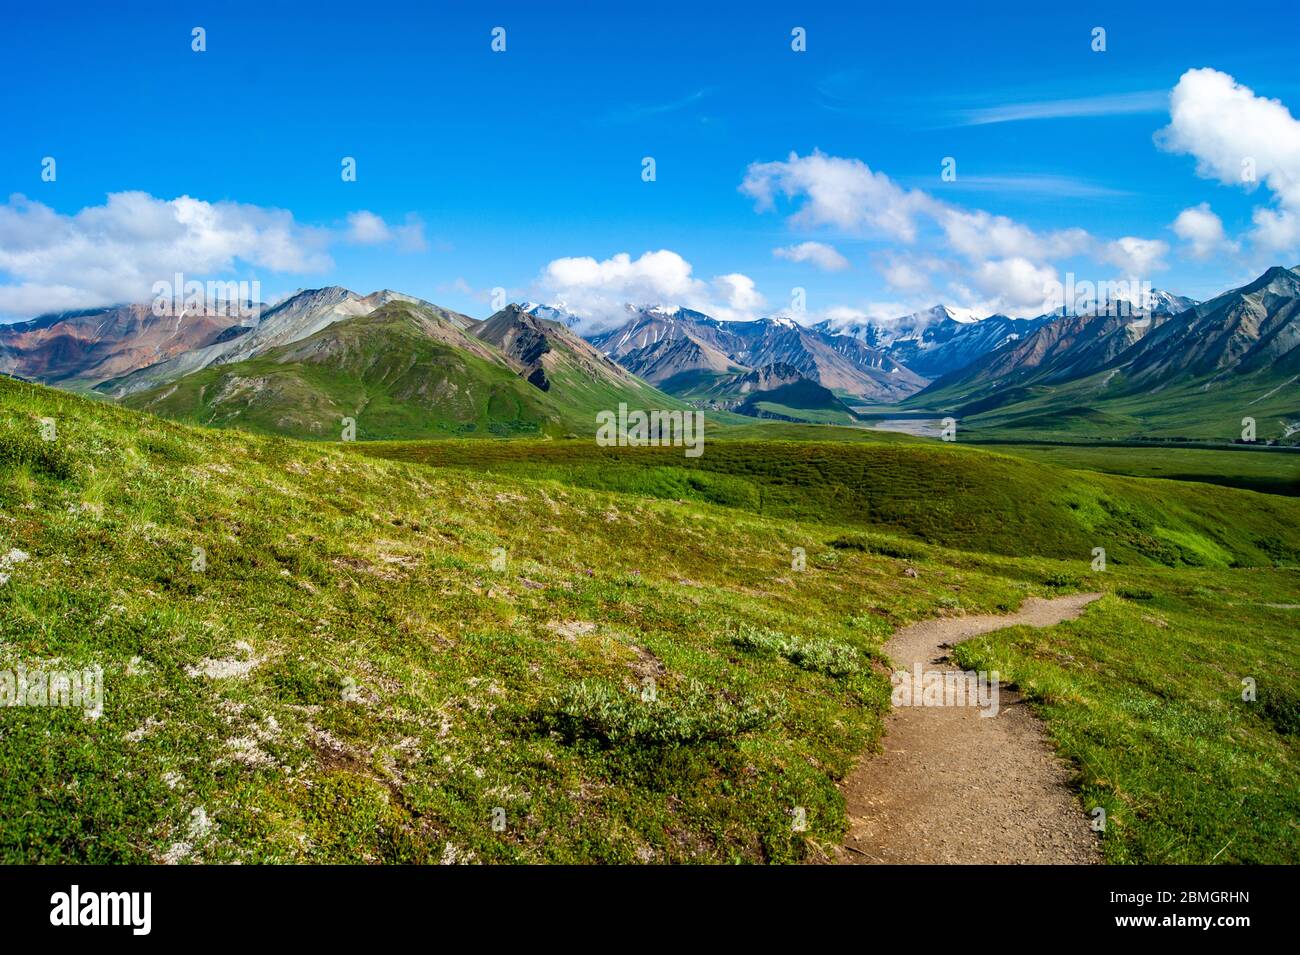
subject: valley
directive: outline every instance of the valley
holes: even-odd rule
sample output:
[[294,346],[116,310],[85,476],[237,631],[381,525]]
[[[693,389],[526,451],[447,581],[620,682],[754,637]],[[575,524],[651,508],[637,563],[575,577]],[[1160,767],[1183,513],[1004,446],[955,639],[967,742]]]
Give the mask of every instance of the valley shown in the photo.
[[[1068,833],[1102,809],[1109,827],[1059,857],[1123,863],[1293,862],[1300,766],[1296,748],[1295,594],[1300,588],[1300,460],[1296,446],[1299,275],[1274,268],[1254,283],[1182,311],[1006,318],[939,307],[889,323],[805,325],[786,316],[736,323],[675,306],[626,306],[622,324],[593,332],[564,307],[513,303],[480,320],[395,290],[305,289],[266,309],[256,328],[173,322],[166,335],[135,306],[47,317],[0,329],[9,376],[0,378],[0,510],[7,570],[0,585],[0,665],[32,658],[103,666],[106,705],[100,717],[19,711],[0,737],[0,800],[15,821],[0,833],[6,861],[157,862],[835,862],[862,832],[860,792],[877,793],[890,700],[891,636],[1013,615],[1050,599],[1078,610],[1043,627],[983,630],[951,651],[957,667],[994,672],[1033,712],[1030,749],[1066,761],[1045,802]],[[607,439],[611,421],[691,421],[690,442]],[[40,757],[52,724],[69,746]],[[1009,844],[998,858],[1040,858],[1038,850]],[[959,421],[955,442],[936,437],[945,417]]]
[[[235,429],[203,428],[37,386],[0,379],[0,500],[5,546],[29,554],[0,587],[3,664],[26,658],[100,662],[104,669],[104,715],[12,709],[0,740],[0,799],[11,809],[0,842],[6,861],[161,862],[794,862],[829,858],[849,827],[840,785],[862,754],[877,748],[889,699],[887,637],[916,620],[1013,611],[1028,598],[1097,591],[1105,595],[1076,620],[1043,630],[1008,629],[961,644],[962,665],[1001,669],[1046,718],[1051,741],[1075,766],[1079,811],[1104,805],[1110,822],[1099,849],[1109,862],[1294,862],[1289,830],[1296,813],[1294,595],[1300,585],[1300,501],[1229,488],[1099,474],[897,435],[764,422],[716,430],[700,459],[662,448],[601,448],[586,440],[288,441]],[[1090,549],[1101,544],[1111,557],[1104,573],[1090,569]],[[38,422],[57,420],[59,441],[41,441]],[[1245,676],[1259,686],[1257,703],[1240,698]],[[770,440],[744,439],[745,428],[773,429]],[[1198,766],[1198,785],[1184,785],[1186,764]]]

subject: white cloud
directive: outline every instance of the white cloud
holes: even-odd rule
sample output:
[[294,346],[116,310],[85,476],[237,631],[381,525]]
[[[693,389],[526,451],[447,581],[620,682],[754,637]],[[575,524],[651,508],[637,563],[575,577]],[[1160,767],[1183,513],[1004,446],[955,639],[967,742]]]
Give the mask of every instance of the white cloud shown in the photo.
[[1135,237],[1124,237],[1107,244],[1102,255],[1103,260],[1119,267],[1128,276],[1148,276],[1152,271],[1168,268],[1161,259],[1169,250],[1168,244],[1162,240],[1146,239]]
[[1300,215],[1289,209],[1274,210],[1265,208],[1256,208],[1252,214],[1252,220],[1255,224],[1255,229],[1252,234],[1253,241],[1264,250],[1274,250],[1288,253],[1300,246]]
[[1026,173],[1011,175],[989,175],[977,176],[963,175],[953,181],[944,184],[944,190],[967,190],[988,193],[1012,193],[1073,198],[1109,198],[1130,196],[1130,192],[1071,176],[1052,174]]
[[1008,217],[981,210],[962,208],[920,190],[906,190],[860,161],[816,153],[802,158],[793,152],[786,161],[750,165],[740,190],[755,199],[759,211],[775,208],[778,194],[797,204],[789,224],[802,228],[820,226],[913,244],[923,251],[905,253],[895,250],[884,253],[878,267],[889,288],[909,298],[932,294],[941,284],[961,302],[989,311],[1026,314],[1049,300],[1046,290],[1057,276],[1056,260],[1083,257],[1143,273],[1164,266],[1161,257],[1169,250],[1166,242],[1129,236],[1110,242],[1099,240],[1081,227],[1041,231]]
[[64,285],[51,285],[35,283],[23,283],[15,285],[0,285],[0,317],[26,318],[49,312],[69,311],[109,301],[111,297],[106,298],[89,295],[85,289]]
[[1167,151],[1195,156],[1199,176],[1253,191],[1261,181],[1276,201],[1278,209],[1256,208],[1253,217],[1256,227],[1251,237],[1264,250],[1287,251],[1300,246],[1300,149],[1300,123],[1279,100],[1261,97],[1226,73],[1204,67],[1185,72],[1170,95],[1170,124],[1157,133],[1156,142]]
[[414,218],[396,228],[370,213],[354,213],[345,232],[298,223],[290,211],[226,201],[209,202],[188,196],[167,200],[138,191],[109,194],[103,205],[86,207],[69,216],[17,193],[0,206],[0,271],[7,280],[0,285],[0,316],[26,317],[46,311],[148,301],[155,282],[172,280],[178,271],[191,280],[205,281],[220,278],[260,282],[264,273],[311,274],[333,269],[329,246],[340,239],[370,243],[389,241],[408,248],[423,242],[422,227]]
[[796,262],[808,262],[825,271],[837,271],[849,268],[850,263],[841,253],[832,246],[821,242],[808,241],[798,244],[772,250],[774,256]]
[[227,202],[211,203],[185,196],[165,201],[141,192],[110,193],[104,205],[85,208],[73,215],[64,215],[21,195],[13,195],[0,209],[0,271],[17,281],[0,286],[0,313],[20,316],[53,308],[86,307],[114,302],[147,300],[155,281],[170,280],[177,271],[199,279],[242,271],[253,281],[260,270],[301,273],[328,269],[333,264],[327,252],[327,233],[298,224],[288,211]]
[[634,261],[628,253],[619,253],[601,262],[592,257],[570,257],[553,260],[545,267],[543,281],[552,288],[562,290],[566,289],[616,297],[621,302],[631,301],[648,302],[673,301],[690,294],[695,290],[698,281],[691,276],[692,266],[678,254],[669,250],[645,253]]
[[1166,94],[1159,90],[1066,99],[1019,103],[969,110],[963,114],[962,125],[980,125],[1015,121],[1117,115],[1160,111],[1166,101]]
[[825,309],[821,316],[836,325],[850,324],[865,321],[877,316],[869,311],[849,306],[835,305]]
[[568,310],[586,319],[588,329],[621,321],[625,317],[624,304],[675,304],[702,311],[721,319],[752,319],[765,302],[749,277],[737,272],[719,276],[710,283],[693,277],[691,264],[672,250],[657,250],[634,259],[627,253],[619,253],[603,261],[588,257],[570,257],[553,260],[543,270],[533,290],[533,297],[543,301],[563,301]]
[[908,302],[888,301],[870,301],[860,306],[830,305],[814,317],[813,323],[823,320],[829,321],[834,328],[838,329],[869,321],[880,322],[910,314],[928,306]]
[[937,278],[945,278],[953,273],[957,264],[933,256],[911,253],[902,253],[890,250],[877,257],[876,267],[890,290],[902,293],[910,299],[922,294],[931,295]]
[[1235,244],[1227,240],[1221,219],[1211,209],[1208,203],[1203,202],[1196,206],[1185,209],[1178,215],[1171,227],[1175,234],[1190,246],[1191,257],[1201,260],[1206,259],[1220,250],[1235,251]]
[[790,220],[792,225],[806,227],[831,226],[851,231],[874,231],[908,243],[916,238],[918,214],[934,202],[924,192],[902,189],[885,174],[875,172],[859,160],[830,156],[817,152],[802,158],[792,151],[787,161],[751,164],[739,189],[754,200],[760,212],[773,208],[777,192],[791,198],[802,196],[806,200]]
[[1043,305],[1051,300],[1052,289],[1059,284],[1056,270],[1050,266],[1038,265],[1020,256],[981,263],[971,274],[972,281],[981,292],[992,298],[998,306],[992,310],[1012,314],[1039,313],[1047,310]]
[[405,225],[397,226],[388,224],[381,216],[369,211],[363,210],[351,213],[347,217],[348,226],[347,239],[354,244],[371,245],[394,243],[402,251],[419,252],[427,250],[428,244],[424,234],[424,224],[415,216],[408,214]]
[[1040,233],[1007,217],[978,210],[969,211],[945,205],[937,210],[937,218],[950,246],[956,251],[974,260],[1008,256],[1030,258],[1060,257],[1082,254],[1090,248],[1093,241],[1086,231],[1078,228]]
[[930,279],[928,274],[911,263],[904,260],[895,260],[884,265],[881,270],[887,285],[892,290],[904,292],[918,292],[930,288]]
[[714,286],[722,296],[730,313],[750,316],[765,304],[763,296],[756,291],[754,280],[740,273],[732,273],[714,278]]

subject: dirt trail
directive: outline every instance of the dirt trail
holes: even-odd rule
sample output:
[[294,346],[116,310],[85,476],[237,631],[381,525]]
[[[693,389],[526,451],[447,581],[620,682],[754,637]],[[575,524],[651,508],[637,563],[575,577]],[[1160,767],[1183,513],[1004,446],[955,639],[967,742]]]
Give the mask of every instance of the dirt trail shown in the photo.
[[[977,706],[896,706],[887,719],[882,755],[865,758],[844,783],[850,833],[834,861],[849,864],[896,863],[1099,863],[1096,838],[1082,809],[1068,788],[1069,768],[1051,749],[1042,724],[1014,692],[1000,688],[996,717],[982,717]],[[925,671],[957,671],[947,660],[947,647],[971,637],[1015,625],[1050,626],[1076,617],[1101,594],[1078,594],[1049,600],[1029,599],[1016,614],[976,616],[925,621],[899,631],[884,647],[896,667],[912,671],[918,660]]]

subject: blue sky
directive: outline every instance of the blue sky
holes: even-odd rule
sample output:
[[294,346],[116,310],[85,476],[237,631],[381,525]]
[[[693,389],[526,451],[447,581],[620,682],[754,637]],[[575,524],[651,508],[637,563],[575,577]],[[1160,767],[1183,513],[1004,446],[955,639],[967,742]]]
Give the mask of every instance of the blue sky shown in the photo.
[[[124,294],[184,267],[189,278],[257,278],[267,299],[302,286],[394,287],[481,317],[489,312],[488,290],[503,286],[511,297],[561,298],[594,313],[621,297],[672,296],[735,318],[788,310],[791,288],[806,288],[809,315],[875,313],[943,302],[1031,312],[1024,288],[1049,271],[1100,280],[1127,275],[1202,298],[1249,278],[1268,265],[1300,262],[1291,210],[1300,211],[1300,171],[1287,120],[1300,113],[1294,3],[1144,4],[1003,5],[976,15],[964,4],[910,4],[886,11],[859,4],[641,4],[617,13],[606,4],[397,4],[313,3],[307,15],[266,3],[10,7],[0,42],[0,114],[6,117],[0,179],[7,205],[0,208],[0,314],[12,318]],[[1250,189],[1228,176],[1240,87],[1262,125],[1259,181]],[[180,196],[225,206],[212,236],[191,223],[179,234],[165,205]],[[1187,121],[1164,149],[1152,137],[1171,123],[1169,95],[1191,69],[1217,71],[1186,87]],[[1204,203],[1221,224],[1195,214],[1174,231],[1179,214]],[[356,157],[357,182],[340,179],[343,156]],[[791,50],[793,27],[807,29],[807,52]],[[506,28],[506,52],[490,50],[494,26]],[[206,29],[206,53],[191,50],[194,26]],[[944,157],[956,159],[956,181],[940,179]],[[42,181],[43,158],[56,159],[56,180]],[[642,181],[645,156],[656,160],[656,181]],[[1106,29],[1104,53],[1090,49],[1097,26]],[[109,194],[146,194],[105,209]]]

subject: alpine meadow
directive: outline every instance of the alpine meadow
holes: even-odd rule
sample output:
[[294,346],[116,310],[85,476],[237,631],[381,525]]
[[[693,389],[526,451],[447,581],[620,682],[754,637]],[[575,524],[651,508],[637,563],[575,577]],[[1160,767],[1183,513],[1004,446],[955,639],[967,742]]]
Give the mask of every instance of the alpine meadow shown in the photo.
[[[279,937],[333,937],[284,914],[337,896],[357,911],[417,911],[427,892],[515,899],[519,884],[369,880],[356,865],[623,866],[797,864],[798,895],[820,874],[920,918],[940,899],[1029,928],[1243,927],[1268,921],[1258,867],[1300,864],[1300,115],[1288,5],[1264,1],[1228,11],[1179,5],[886,9],[676,4],[624,10],[506,3],[490,10],[315,5],[141,5],[128,11],[14,9],[1,39],[7,124],[0,209],[0,863],[48,867],[8,903],[21,921],[183,939],[200,923],[224,940],[255,917]],[[573,870],[523,893],[559,901],[586,888]],[[941,882],[909,885],[904,866],[926,866]],[[1014,866],[971,881],[950,866]],[[229,920],[220,901],[238,893],[248,907]]]

